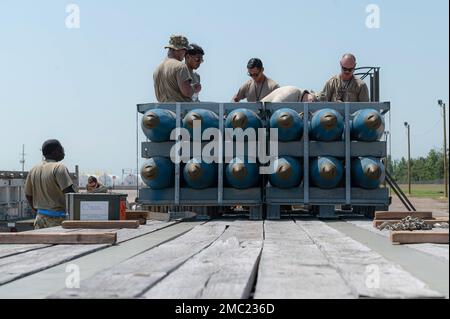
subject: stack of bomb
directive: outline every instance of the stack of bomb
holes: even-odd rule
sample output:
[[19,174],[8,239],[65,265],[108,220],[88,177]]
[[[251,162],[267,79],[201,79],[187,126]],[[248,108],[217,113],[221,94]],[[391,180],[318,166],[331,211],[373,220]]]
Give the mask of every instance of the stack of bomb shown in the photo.
[[[158,143],[170,141],[170,136],[172,131],[176,126],[176,115],[172,111],[163,109],[152,109],[145,113],[141,122],[141,127],[147,138],[153,142]],[[140,174],[144,183],[152,189],[161,189],[173,187],[174,184],[175,168],[174,164],[169,157],[164,157],[160,156],[151,158],[145,161],[141,168]]]
[[[259,173],[259,166],[256,159],[251,159],[246,156],[232,158],[230,162],[225,164],[225,185],[237,189],[247,189],[260,186],[261,176]],[[255,130],[256,133],[260,128],[263,128],[263,124],[262,120],[254,111],[243,108],[239,108],[232,111],[227,115],[225,122],[225,128],[232,129],[241,129],[244,131],[250,128]]]
[[[236,157],[224,166],[225,185],[237,189],[246,189],[260,186],[259,164],[245,157]],[[217,163],[196,158],[192,158],[182,167],[183,186],[195,189],[205,189],[217,186]],[[145,113],[141,123],[142,129],[147,138],[153,142],[166,142],[170,140],[170,133],[176,126],[176,117],[174,113],[168,110],[160,109],[152,109]],[[141,169],[141,175],[145,184],[153,189],[162,189],[174,187],[174,174],[175,166],[169,157],[154,157],[146,160]],[[182,127],[188,130],[192,139],[195,133],[195,125],[201,124],[201,135],[209,128],[219,128],[219,118],[217,114],[209,110],[203,109],[194,109],[186,114],[182,121]],[[246,130],[248,128],[258,129],[263,127],[263,123],[260,117],[253,111],[246,109],[238,109],[229,113],[225,121],[225,127],[229,128]]]
[[[340,113],[332,109],[322,109],[312,115],[308,128],[310,140],[322,142],[342,141],[344,132],[344,118]],[[321,156],[311,161],[309,173],[312,185],[324,189],[332,189],[343,185],[344,169],[344,160],[329,156]],[[355,113],[350,121],[351,139],[355,141],[374,142],[380,139],[384,131],[384,119],[378,111],[371,109],[363,109]],[[371,157],[352,158],[351,165],[352,186],[368,189],[377,189],[384,180],[385,174],[385,168],[380,159]],[[270,128],[278,128],[278,140],[284,142],[299,141],[303,134],[303,114],[298,114],[293,109],[284,108],[276,111],[270,118]],[[280,188],[289,188],[296,187],[301,183],[302,177],[301,164],[299,159],[288,156],[281,156],[274,163],[273,174],[268,177],[271,185]]]
[[[355,113],[352,120],[350,123],[352,140],[367,142],[374,142],[380,140],[384,132],[385,125],[383,116],[377,111],[370,109],[363,109]],[[378,188],[385,178],[385,168],[380,158],[366,157],[360,157],[352,159],[351,171],[352,179],[355,185],[362,188],[371,189]]]
[[[342,141],[344,132],[344,118],[340,113],[332,109],[321,109],[313,114],[308,122],[309,137],[311,141],[327,142]],[[321,156],[311,160],[309,173],[312,186],[327,189],[343,186],[344,169],[343,160],[329,156]],[[259,186],[261,181],[258,162],[244,158],[235,157],[230,163],[225,163],[224,168],[225,186],[238,189],[245,189]],[[384,118],[378,111],[371,109],[364,109],[353,114],[350,123],[351,137],[352,141],[374,142],[380,139],[384,131]],[[164,109],[152,109],[145,113],[141,121],[142,130],[150,141],[158,143],[170,141],[170,134],[176,126],[176,117],[174,112]],[[378,188],[380,184],[384,181],[385,169],[380,159],[371,157],[352,158],[351,174],[353,186],[368,189]],[[217,186],[217,163],[207,163],[197,158],[193,158],[182,167],[182,185],[188,187],[196,189],[203,189]],[[303,137],[304,128],[303,114],[299,114],[290,108],[282,108],[273,113],[268,122],[271,128],[278,128],[278,141],[283,142],[300,141]],[[301,186],[303,178],[302,161],[298,158],[287,156],[280,156],[273,164],[272,174],[268,176],[272,186],[285,189]],[[159,189],[170,188],[174,186],[174,163],[167,157],[154,157],[147,160],[142,166],[141,173],[144,182],[152,189]],[[188,130],[192,137],[195,130],[195,123],[201,122],[201,135],[209,128],[219,128],[219,117],[215,112],[204,109],[194,109],[186,114],[182,121],[182,127]],[[252,128],[256,129],[264,127],[262,119],[251,109],[239,108],[229,113],[225,120],[225,128],[242,129]]]

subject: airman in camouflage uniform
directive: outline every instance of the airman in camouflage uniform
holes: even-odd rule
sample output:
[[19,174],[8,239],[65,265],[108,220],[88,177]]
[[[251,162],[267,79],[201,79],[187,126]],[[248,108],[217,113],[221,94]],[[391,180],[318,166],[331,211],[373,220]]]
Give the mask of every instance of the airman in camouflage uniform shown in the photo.
[[186,53],[190,48],[188,39],[186,37],[179,35],[172,35],[169,43],[165,48],[170,50],[168,50],[167,58],[158,66],[153,75],[155,94],[158,102],[192,102],[192,97],[195,92],[195,87],[192,86],[192,78],[189,70],[186,64],[181,62],[185,57]]
[[38,213],[34,222],[34,229],[39,229],[55,227],[60,226],[65,219],[64,217],[52,217],[39,214]]
[[319,95],[320,101],[327,102],[369,102],[369,92],[367,86],[364,81],[354,76],[354,72],[356,67],[356,57],[352,54],[348,53],[343,56],[341,60],[341,73],[332,77],[325,85],[324,89]]

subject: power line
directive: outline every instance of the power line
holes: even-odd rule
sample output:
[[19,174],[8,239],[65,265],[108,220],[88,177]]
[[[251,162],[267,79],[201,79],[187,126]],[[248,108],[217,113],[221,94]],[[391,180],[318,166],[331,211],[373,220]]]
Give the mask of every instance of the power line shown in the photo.
[[436,125],[440,124],[442,119],[441,118],[434,124],[433,124],[431,128],[423,133],[420,133],[412,134],[412,136],[417,137],[429,134],[431,132],[435,129],[437,129]]

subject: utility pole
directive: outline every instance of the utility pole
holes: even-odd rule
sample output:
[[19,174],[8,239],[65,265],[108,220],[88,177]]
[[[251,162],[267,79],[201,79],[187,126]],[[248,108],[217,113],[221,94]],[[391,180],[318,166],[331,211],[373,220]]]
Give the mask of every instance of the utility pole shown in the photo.
[[20,163],[22,166],[22,173],[24,173],[25,155],[27,154],[24,153],[24,149],[25,147],[23,143],[22,150]]
[[408,144],[408,194],[411,195],[411,167],[410,148],[410,125],[407,123],[409,122],[404,122],[405,127],[407,128]]
[[444,104],[442,100],[438,100],[438,103],[442,109],[443,113],[442,112],[443,118],[444,140],[444,179],[445,197],[448,198],[448,175],[447,156],[447,140],[446,136],[447,132],[446,125],[446,108],[445,102]]

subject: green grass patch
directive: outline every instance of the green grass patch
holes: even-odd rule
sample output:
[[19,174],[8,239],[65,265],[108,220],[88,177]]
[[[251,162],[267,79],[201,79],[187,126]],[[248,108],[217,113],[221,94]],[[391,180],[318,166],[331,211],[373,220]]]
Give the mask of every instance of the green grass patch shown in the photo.
[[[434,198],[443,198],[444,196],[444,185],[434,184],[412,184],[411,187],[411,196],[415,197]],[[407,196],[408,194],[408,185],[399,185],[400,187]]]

